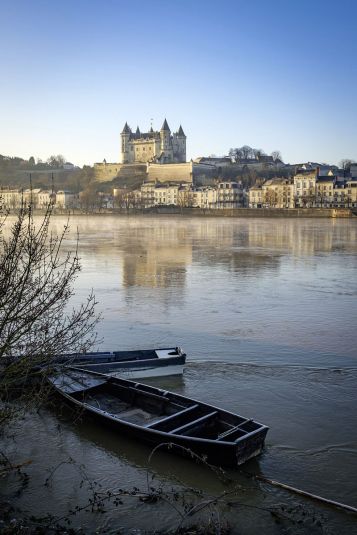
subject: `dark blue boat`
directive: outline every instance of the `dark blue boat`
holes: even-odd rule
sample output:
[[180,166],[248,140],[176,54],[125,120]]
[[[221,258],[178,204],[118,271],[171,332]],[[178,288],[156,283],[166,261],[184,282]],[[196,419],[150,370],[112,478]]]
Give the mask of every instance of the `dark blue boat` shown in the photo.
[[135,382],[86,371],[75,367],[69,367],[48,378],[52,385],[66,400],[86,414],[91,415],[101,424],[109,426],[116,431],[153,446],[164,444],[170,451],[188,456],[192,452],[214,465],[235,467],[260,454],[263,449],[268,427],[253,420],[195,400],[150,386]]

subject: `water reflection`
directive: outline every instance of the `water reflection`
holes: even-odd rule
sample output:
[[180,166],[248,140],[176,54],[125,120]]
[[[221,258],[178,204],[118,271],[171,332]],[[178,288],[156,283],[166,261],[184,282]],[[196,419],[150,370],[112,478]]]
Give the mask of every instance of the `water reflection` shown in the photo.
[[155,233],[151,233],[150,236],[143,236],[135,241],[132,241],[123,248],[125,254],[123,260],[123,284],[125,287],[134,286],[141,286],[155,288],[175,286],[185,287],[186,278],[186,267],[192,263],[192,245],[186,242],[182,243],[177,233],[171,233],[170,240],[168,244],[164,238],[158,237]]
[[[139,286],[155,288],[166,288],[171,285],[184,287],[187,275],[187,268],[194,263],[204,263],[221,266],[234,271],[259,270],[265,267],[278,268],[281,255],[307,256],[323,253],[336,252],[357,253],[357,225],[355,221],[346,220],[283,219],[233,219],[219,218],[209,219],[197,218],[184,220],[179,218],[118,218],[104,217],[72,217],[71,222],[72,231],[78,227],[81,238],[81,253],[92,251],[93,255],[104,255],[112,262],[122,263],[122,282],[124,286]],[[53,228],[58,232],[62,229],[66,219],[57,218],[52,221]],[[68,240],[68,245],[73,245],[73,240]]]
[[[357,419],[355,399],[357,359],[357,220],[306,220],[151,217],[111,217],[72,217],[72,231],[64,246],[72,250],[76,241],[75,229],[79,229],[82,270],[76,284],[76,300],[81,302],[93,286],[103,317],[99,334],[105,340],[101,349],[126,349],[181,345],[189,352],[183,380],[165,378],[164,383],[153,380],[154,384],[256,419],[270,426],[266,453],[249,469],[319,494],[355,505],[355,482],[351,475],[356,469],[356,439]],[[26,421],[17,430],[17,444],[10,442],[9,449],[21,446],[19,461],[32,458],[30,492],[21,504],[40,513],[48,511],[48,499],[54,510],[61,512],[82,497],[77,472],[59,473],[51,497],[43,486],[47,468],[70,456],[86,464],[90,477],[101,482],[104,488],[146,484],[146,471],[149,448],[127,441],[86,422],[75,425],[65,417],[61,419],[61,434],[56,433],[57,418],[46,414]],[[161,480],[169,484],[177,478],[213,493],[221,492],[221,483],[187,461],[165,454],[154,458],[150,467]],[[250,516],[244,509],[240,516],[237,510],[233,521],[241,533],[257,533],[258,521],[262,521],[261,532],[272,534],[277,532],[273,522],[267,527],[264,515],[258,520],[255,509]],[[289,501],[296,506],[296,499],[279,492],[265,489],[263,497],[254,487],[242,495],[253,505]],[[125,505],[126,519],[118,521],[118,513],[111,510],[105,518],[106,526],[132,526],[144,517],[135,505]],[[352,533],[349,519],[345,516],[329,524],[330,533]],[[170,511],[160,510],[162,526],[170,525]],[[56,218],[51,222],[56,232],[63,227],[66,218]],[[154,510],[150,525],[154,526],[158,509]],[[240,482],[239,476],[231,476],[235,482]]]

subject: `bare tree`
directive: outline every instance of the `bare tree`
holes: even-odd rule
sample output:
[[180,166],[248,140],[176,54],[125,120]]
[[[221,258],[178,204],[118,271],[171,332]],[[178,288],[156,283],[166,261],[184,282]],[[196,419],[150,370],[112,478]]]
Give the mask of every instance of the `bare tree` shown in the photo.
[[255,159],[258,160],[260,160],[261,156],[264,156],[265,154],[264,150],[262,149],[254,149],[253,147],[252,152],[253,154]]
[[238,152],[239,149],[233,148],[231,148],[228,153],[229,156],[233,162],[238,163],[240,158],[240,156]]
[[66,161],[66,160],[64,156],[60,154],[56,155],[51,155],[47,160],[48,165],[49,165],[54,168],[56,168],[63,167],[63,166]]
[[[80,269],[77,247],[73,252],[64,253],[63,248],[64,241],[69,231],[68,221],[59,235],[53,235],[50,229],[52,210],[51,204],[39,222],[34,220],[31,205],[23,205],[14,221],[2,212],[0,220],[0,394],[3,399],[14,388],[23,387],[26,381],[37,373],[39,369],[47,368],[58,354],[87,351],[96,339],[94,328],[99,318],[95,314],[95,298],[92,292],[78,309],[69,309],[69,301],[73,293],[73,283]],[[39,400],[41,388],[36,387],[35,391],[24,387],[22,391],[27,399]],[[0,424],[7,417],[7,413],[0,410]]]
[[276,207],[278,200],[277,192],[276,191],[272,189],[269,189],[265,191],[264,200],[264,204],[268,206],[266,207],[272,208]]
[[99,209],[100,205],[100,200],[98,196],[97,189],[97,184],[94,182],[90,182],[87,186],[80,194],[80,204],[82,209],[87,213],[92,213]]
[[242,155],[242,158],[246,160],[247,159],[252,159],[254,158],[254,154],[253,150],[250,146],[244,145],[239,149]]
[[349,169],[352,164],[357,163],[354,160],[350,159],[342,159],[339,164],[341,168],[343,168],[345,170]]
[[271,155],[275,163],[278,160],[282,161],[282,156],[280,151],[278,150],[276,150],[272,152]]
[[192,207],[194,199],[192,190],[188,189],[184,187],[181,187],[178,192],[177,200],[177,204],[181,209],[186,208]]

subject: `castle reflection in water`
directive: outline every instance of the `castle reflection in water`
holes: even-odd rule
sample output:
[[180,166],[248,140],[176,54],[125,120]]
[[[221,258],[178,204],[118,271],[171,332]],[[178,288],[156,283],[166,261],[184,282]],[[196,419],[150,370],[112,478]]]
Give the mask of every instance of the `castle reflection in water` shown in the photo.
[[[81,255],[97,253],[112,263],[120,265],[121,282],[124,287],[134,286],[152,288],[184,287],[188,271],[193,264],[215,265],[226,271],[249,276],[258,276],[261,270],[271,269],[275,270],[279,268],[281,257],[287,255],[300,257],[333,252],[357,253],[357,226],[354,220],[272,219],[190,218],[168,217],[105,217],[74,217],[71,222],[72,228],[79,227]],[[52,222],[55,230],[59,231],[63,223],[58,217]]]

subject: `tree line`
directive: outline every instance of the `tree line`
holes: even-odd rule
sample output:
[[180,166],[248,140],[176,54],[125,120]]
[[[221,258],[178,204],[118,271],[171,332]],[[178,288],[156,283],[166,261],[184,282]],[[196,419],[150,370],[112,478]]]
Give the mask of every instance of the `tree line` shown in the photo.
[[261,161],[265,159],[264,157],[270,156],[274,162],[283,162],[281,152],[278,150],[273,151],[269,156],[263,149],[253,148],[245,144],[244,146],[236,148],[231,148],[228,154],[232,161],[236,163],[244,162],[248,160],[252,160]]

